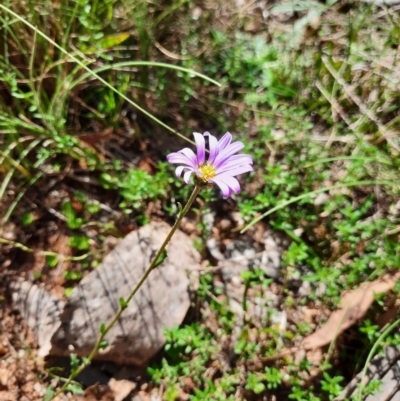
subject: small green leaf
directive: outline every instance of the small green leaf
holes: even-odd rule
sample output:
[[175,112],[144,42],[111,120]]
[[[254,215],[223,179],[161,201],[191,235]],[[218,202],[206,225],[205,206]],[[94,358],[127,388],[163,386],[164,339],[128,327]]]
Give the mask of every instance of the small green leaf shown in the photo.
[[254,386],[253,390],[255,394],[259,394],[263,392],[265,389],[265,385],[262,383],[258,383]]
[[82,272],[78,271],[74,271],[68,270],[64,272],[64,278],[69,281],[73,281],[80,280],[82,277]]
[[100,332],[102,336],[104,334],[106,329],[105,324],[106,323],[101,323],[100,328]]
[[82,357],[82,361],[84,365],[89,365],[91,362],[91,360],[87,357]]
[[118,186],[118,179],[115,177],[114,177],[108,173],[102,173],[100,176],[99,181],[100,179],[100,184],[106,189],[116,189]]
[[253,277],[253,273],[250,271],[242,271],[240,274],[241,276],[246,282],[251,280]]
[[105,341],[100,342],[99,347],[100,350],[103,349],[107,348],[109,344],[108,341],[104,340]]
[[70,354],[70,359],[71,369],[73,370],[77,369],[80,363],[80,360],[78,356],[77,358],[77,355],[73,353]]
[[181,216],[183,209],[182,204],[179,202],[177,202],[178,208],[179,210],[178,217],[182,217]]
[[34,222],[35,221],[35,217],[33,213],[24,213],[21,217],[21,222],[23,226],[28,226]]
[[164,260],[165,260],[167,256],[167,252],[166,249],[164,249],[161,254],[157,260],[155,264],[155,267],[157,267],[161,264],[162,264]]
[[99,49],[109,49],[118,45],[125,41],[130,35],[127,33],[120,33],[116,34],[112,34],[108,35],[97,41],[96,46],[97,47],[90,47],[85,51],[89,52],[93,52]]
[[47,387],[45,393],[44,398],[43,396],[43,401],[51,401],[53,398],[53,396],[55,393],[52,387]]
[[47,255],[46,258],[46,263],[49,268],[53,268],[57,266],[58,262],[58,256],[56,255]]
[[79,250],[88,250],[90,247],[89,238],[83,235],[72,235],[69,240],[69,246],[73,248],[75,248]]
[[65,216],[67,220],[67,226],[71,229],[77,229],[81,227],[83,225],[84,221],[82,218],[78,217],[77,216],[76,212],[73,207],[71,201],[66,201],[62,206],[62,211]]
[[120,306],[122,310],[125,310],[127,308],[128,304],[126,300],[122,297],[120,297],[119,300]]
[[35,279],[40,279],[42,276],[42,272],[40,271],[35,271],[37,272],[33,272],[33,275]]
[[69,391],[73,394],[84,394],[84,392],[80,384],[76,383],[72,383],[74,384],[70,384],[67,389]]
[[73,290],[73,287],[69,287],[64,290],[64,294],[68,299],[71,295]]
[[97,214],[101,209],[100,204],[96,202],[91,202],[86,204],[86,210],[92,215]]

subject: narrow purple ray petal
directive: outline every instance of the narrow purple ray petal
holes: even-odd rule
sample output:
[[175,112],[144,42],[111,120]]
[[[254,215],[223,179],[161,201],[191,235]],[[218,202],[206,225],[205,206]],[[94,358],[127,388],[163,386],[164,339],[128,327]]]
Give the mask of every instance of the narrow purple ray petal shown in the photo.
[[175,158],[177,156],[181,157],[182,156],[181,154],[177,152],[173,152],[173,153],[168,154],[166,157],[169,162],[170,162],[170,160]]
[[218,154],[213,164],[217,168],[225,162],[231,156],[238,152],[244,148],[244,144],[242,142],[238,141],[226,147],[223,151]]
[[217,173],[220,172],[227,170],[233,167],[236,167],[249,164],[250,166],[253,162],[251,157],[247,155],[235,155],[237,156],[232,156],[224,162],[220,164],[220,165],[217,169]]
[[217,177],[219,177],[221,175],[225,175],[234,176],[242,174],[248,172],[252,172],[254,171],[252,166],[250,165],[241,165],[243,166],[233,167],[228,170],[224,171],[218,171],[217,173]]
[[187,156],[180,153],[172,153],[167,156],[167,158],[168,162],[172,164],[183,164],[189,166],[193,168],[194,167],[192,162]]
[[229,161],[234,161],[239,164],[253,164],[253,160],[251,156],[246,154],[241,154],[237,155],[234,155],[229,158]]
[[232,189],[222,180],[220,180],[216,177],[215,177],[209,181],[213,182],[218,185],[222,192],[224,198],[225,198],[229,197],[232,193]]
[[219,151],[219,147],[217,138],[209,133],[210,132],[205,132],[204,135],[209,137],[209,147],[210,155],[209,153],[208,163],[211,164],[213,163]]
[[188,148],[185,148],[180,151],[180,153],[181,153],[188,157],[188,158],[191,162],[191,164],[194,168],[198,166],[198,162],[197,158],[195,154],[192,150]]
[[205,162],[205,140],[203,135],[199,133],[193,133],[195,140],[197,151],[197,157],[198,163],[199,165],[203,165]]
[[181,178],[181,177],[183,170],[188,168],[190,167],[182,166],[178,166],[175,171],[176,176],[179,178]]
[[228,132],[219,140],[218,146],[219,144],[219,150],[221,151],[225,148],[231,143],[232,139],[232,135]]
[[227,186],[233,190],[236,194],[240,192],[240,185],[237,179],[231,176],[227,175],[219,175],[216,177],[219,181],[223,181]]
[[190,182],[190,177],[193,172],[194,171],[188,170],[190,171],[185,172],[184,176],[184,180],[186,184],[189,184]]

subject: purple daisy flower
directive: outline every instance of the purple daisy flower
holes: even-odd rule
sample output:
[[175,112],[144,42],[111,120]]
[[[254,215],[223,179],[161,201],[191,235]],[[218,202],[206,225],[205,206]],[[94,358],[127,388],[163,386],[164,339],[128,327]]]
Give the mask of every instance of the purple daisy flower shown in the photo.
[[[180,165],[176,168],[176,174],[179,179],[184,171],[183,179],[188,185],[193,172],[197,178],[197,182],[201,184],[215,183],[219,186],[225,198],[231,196],[232,192],[236,193],[240,193],[240,186],[238,180],[234,177],[240,174],[253,171],[252,165],[253,161],[251,156],[243,154],[235,155],[245,147],[241,141],[232,143],[232,136],[228,131],[219,141],[207,131],[203,134],[193,133],[197,150],[197,157],[191,149],[185,148],[177,152],[172,153],[167,156],[168,163]],[[209,154],[207,162],[206,160],[206,144],[205,137],[208,137],[209,147]]]

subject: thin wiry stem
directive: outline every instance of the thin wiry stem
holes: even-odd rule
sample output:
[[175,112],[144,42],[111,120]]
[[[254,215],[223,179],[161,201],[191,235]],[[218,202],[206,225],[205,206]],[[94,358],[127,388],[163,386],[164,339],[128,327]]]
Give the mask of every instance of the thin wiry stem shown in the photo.
[[184,208],[180,212],[177,219],[158,251],[144,275],[123,303],[120,302],[119,310],[108,324],[102,328],[99,338],[88,357],[84,358],[80,366],[72,372],[61,388],[53,395],[52,399],[64,392],[75,378],[89,365],[101,347],[106,335],[118,320],[132,299],[139,290],[150,274],[158,265],[159,260],[161,259],[167,246],[173,235],[179,226],[183,218],[187,213],[202,188],[196,185],[191,195]]

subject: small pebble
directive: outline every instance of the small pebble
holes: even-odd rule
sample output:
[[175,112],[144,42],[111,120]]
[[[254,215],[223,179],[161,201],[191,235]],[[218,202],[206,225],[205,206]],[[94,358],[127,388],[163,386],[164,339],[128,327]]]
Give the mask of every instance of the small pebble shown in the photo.
[[4,356],[8,351],[8,350],[5,346],[4,344],[0,343],[0,356]]

